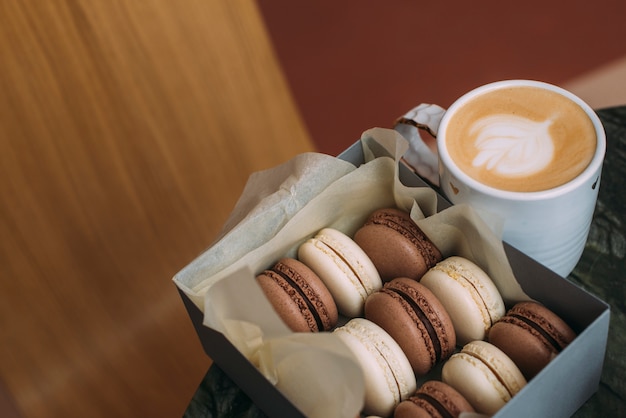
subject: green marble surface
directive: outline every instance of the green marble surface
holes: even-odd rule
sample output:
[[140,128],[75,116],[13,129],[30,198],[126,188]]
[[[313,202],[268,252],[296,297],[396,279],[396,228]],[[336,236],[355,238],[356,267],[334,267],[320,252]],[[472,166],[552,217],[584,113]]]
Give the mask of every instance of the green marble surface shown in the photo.
[[[574,417],[626,417],[626,314],[626,272],[626,195],[624,191],[626,172],[626,106],[597,110],[605,127],[608,142],[597,207],[586,247],[582,257],[569,279],[605,301],[611,306],[611,315],[607,349],[599,391],[575,413]],[[184,415],[188,418],[211,417],[233,417],[252,418],[265,416],[217,365],[213,364],[198,387]]]

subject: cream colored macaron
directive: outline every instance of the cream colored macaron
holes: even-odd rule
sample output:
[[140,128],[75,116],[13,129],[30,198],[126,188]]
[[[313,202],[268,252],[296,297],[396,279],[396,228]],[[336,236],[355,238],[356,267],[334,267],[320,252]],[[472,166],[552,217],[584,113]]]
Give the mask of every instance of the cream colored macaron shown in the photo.
[[343,326],[335,329],[334,333],[347,345],[354,355],[363,371],[365,387],[364,414],[385,417],[390,416],[397,405],[416,391],[416,379],[408,359],[400,347],[390,335],[375,323],[363,318],[354,318]]
[[335,300],[340,313],[349,317],[362,316],[365,301],[368,296],[382,287],[382,281],[373,263],[364,251],[347,235],[335,229],[329,228],[323,228],[313,237],[302,244],[298,250],[298,259],[314,271],[323,281]]
[[453,355],[444,365],[442,371],[442,380],[463,395],[476,411],[484,414],[493,415],[501,408],[527,384],[526,380],[520,370],[508,356],[494,345],[484,341],[472,341],[464,346],[460,352]]
[[480,340],[484,339],[488,331],[494,323],[505,314],[505,306],[503,300],[496,286],[489,276],[479,267],[468,259],[456,255],[445,259],[429,270],[419,282],[433,292],[444,306],[452,321],[456,332],[457,343],[462,345],[474,340]]

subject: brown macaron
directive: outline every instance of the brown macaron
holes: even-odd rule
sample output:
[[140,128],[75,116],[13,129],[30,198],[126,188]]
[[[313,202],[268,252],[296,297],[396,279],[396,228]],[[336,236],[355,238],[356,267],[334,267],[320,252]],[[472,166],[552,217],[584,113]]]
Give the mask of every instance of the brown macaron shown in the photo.
[[322,281],[313,271],[300,261],[292,258],[282,258],[272,268],[264,271],[256,277],[260,286],[277,313],[290,329],[295,332],[314,332],[331,330],[337,324],[338,318],[338,312],[337,307],[330,293]]
[[456,337],[452,321],[442,304],[430,290],[416,281],[408,278],[397,278],[385,284],[381,290],[369,296],[365,304],[365,318],[377,324],[395,339],[405,353],[416,375],[424,375],[438,362],[447,358],[453,353],[456,343]]
[[394,418],[440,418],[445,417],[456,418],[463,412],[476,412],[470,404],[460,393],[450,386],[440,381],[431,380],[426,382],[412,395],[407,399],[399,404],[394,411]]
[[440,251],[415,223],[407,212],[394,208],[384,208],[373,212],[362,227],[355,233],[354,240],[370,258],[376,267],[383,281],[388,281],[398,277],[407,277],[418,281],[426,272],[430,268],[442,259]]
[[539,303],[527,301],[517,303],[498,321],[491,328],[488,335],[488,341],[508,355],[516,364],[528,381],[539,372],[570,343],[574,340],[576,334],[565,321],[549,309]]

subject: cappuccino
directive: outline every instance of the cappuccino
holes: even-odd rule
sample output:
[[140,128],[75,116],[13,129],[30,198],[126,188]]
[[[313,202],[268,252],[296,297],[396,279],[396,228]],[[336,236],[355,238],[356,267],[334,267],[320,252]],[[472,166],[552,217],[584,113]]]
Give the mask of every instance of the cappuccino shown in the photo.
[[445,139],[448,152],[456,165],[469,176],[481,183],[497,189],[518,192],[530,192],[548,190],[564,184],[577,177],[589,165],[596,151],[596,138],[595,127],[586,112],[576,103],[556,92],[533,86],[510,86],[486,92],[469,100],[457,109],[448,122]]

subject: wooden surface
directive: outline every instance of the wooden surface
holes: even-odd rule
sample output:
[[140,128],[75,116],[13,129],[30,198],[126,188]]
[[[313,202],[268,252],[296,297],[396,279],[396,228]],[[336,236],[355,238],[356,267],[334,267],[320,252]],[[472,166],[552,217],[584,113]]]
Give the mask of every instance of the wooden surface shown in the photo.
[[6,387],[0,407],[13,404],[24,417],[152,417],[181,416],[210,362],[203,352],[170,277],[211,243],[233,206],[250,172],[276,165],[312,147],[274,57],[256,7],[253,1],[189,0],[167,1],[99,0],[0,1],[0,275],[0,389]]

